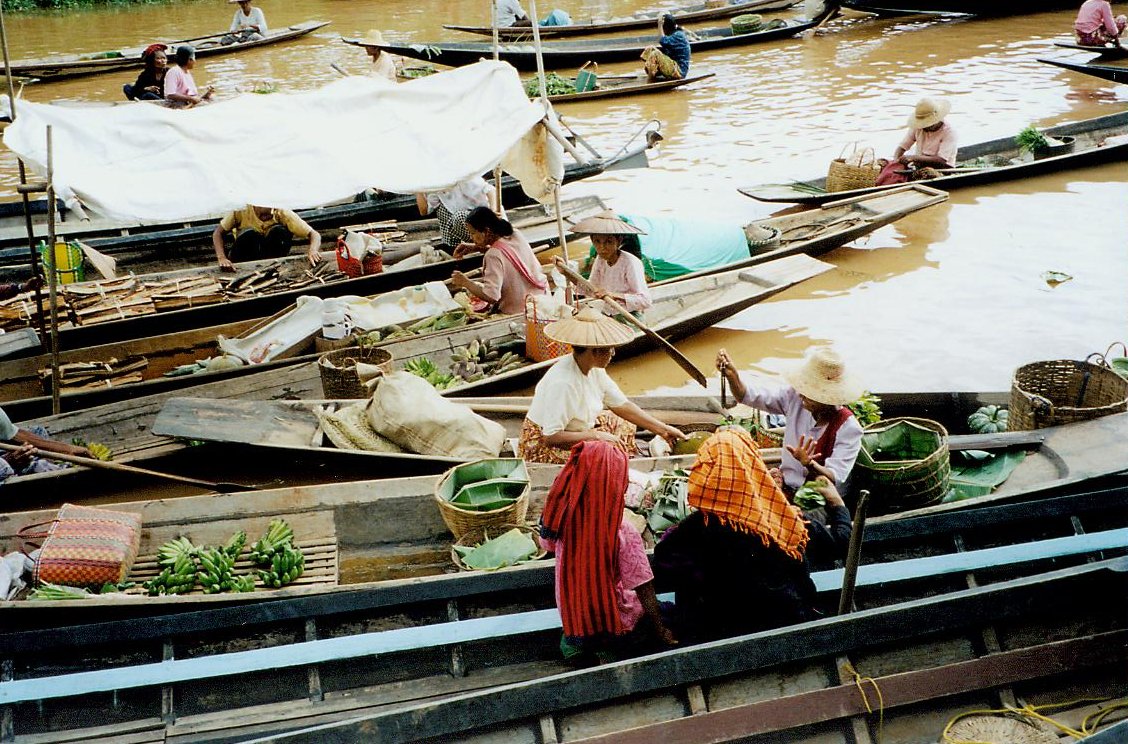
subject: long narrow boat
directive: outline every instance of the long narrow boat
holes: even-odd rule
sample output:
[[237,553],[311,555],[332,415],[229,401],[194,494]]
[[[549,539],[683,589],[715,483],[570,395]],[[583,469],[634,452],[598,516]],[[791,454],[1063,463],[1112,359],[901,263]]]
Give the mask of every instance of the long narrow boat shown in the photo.
[[1077,63],[1060,60],[1044,59],[1039,59],[1040,62],[1078,73],[1122,84],[1128,83],[1128,66],[1118,65],[1108,65],[1092,63]]
[[[112,253],[123,250],[152,250],[164,258],[174,257],[176,248],[187,246],[197,248],[208,245],[220,216],[177,223],[142,224],[123,224],[100,219],[78,220],[72,215],[58,226],[57,234],[70,239],[79,239],[103,252]],[[353,224],[390,220],[411,221],[419,217],[414,194],[381,193],[371,197],[366,196],[346,204],[339,204],[298,211],[299,216],[314,228],[321,230]],[[647,143],[628,145],[612,156],[582,163],[570,162],[565,165],[564,184],[601,174],[603,171],[647,166]],[[21,266],[27,259],[27,236],[22,211],[17,209],[15,215],[5,219],[0,235],[0,266]],[[502,199],[507,209],[532,203],[515,179],[507,175],[502,178]],[[46,237],[46,225],[44,220],[36,219],[36,238]]]
[[[922,185],[910,185],[893,192],[846,200],[801,213],[754,222],[779,231],[779,243],[762,247],[744,261],[702,270],[670,281],[697,279],[719,272],[751,267],[783,257],[824,253],[916,211],[947,199],[946,194]],[[142,354],[152,360],[141,383],[105,387],[67,394],[69,406],[98,405],[140,394],[144,391],[172,390],[185,385],[251,374],[261,375],[278,374],[280,379],[292,379],[287,372],[276,368],[312,362],[314,351],[311,346],[295,349],[292,356],[258,369],[245,368],[184,378],[156,378],[193,354],[207,355],[208,332],[192,330],[145,338],[123,345],[109,344],[67,354],[65,361],[96,362]],[[11,414],[15,420],[44,415],[49,401],[38,386],[38,371],[50,365],[45,355],[32,359],[0,362],[0,377],[8,381],[0,384],[0,400],[19,412]],[[525,234],[534,242],[551,239],[555,228],[530,226]],[[92,333],[99,328],[137,323],[141,318],[92,325],[87,330]],[[226,306],[219,306],[209,319],[217,320],[231,315],[218,314]],[[506,335],[510,318],[496,329],[500,336]],[[151,316],[153,325],[172,313],[159,313]],[[338,296],[343,290],[330,292],[322,286],[322,296]],[[435,350],[420,351],[406,350],[402,358]],[[512,386],[517,380],[506,379],[494,382]],[[411,344],[399,344],[397,348],[414,347],[414,339]],[[581,199],[575,209],[587,208]],[[311,368],[309,375],[314,380],[318,373]],[[352,286],[364,278],[344,283]],[[196,310],[182,310],[177,313],[190,313]]]
[[[1053,522],[1067,537],[1042,540],[1044,527],[1015,514],[989,520],[993,533],[976,533],[973,519],[939,528],[935,540],[949,545],[934,552],[908,541],[871,544],[871,562],[858,573],[857,612],[576,671],[557,659],[560,628],[547,565],[483,575],[419,579],[333,597],[331,602],[309,597],[169,616],[15,633],[0,638],[4,658],[13,660],[0,691],[13,735],[66,736],[83,740],[243,740],[304,729],[292,741],[514,740],[540,741],[537,732],[565,730],[573,740],[646,726],[636,740],[725,741],[724,730],[745,735],[832,722],[845,729],[864,724],[869,699],[859,693],[853,670],[883,691],[884,741],[921,742],[921,718],[938,732],[955,712],[983,707],[984,692],[1036,682],[1056,703],[1083,697],[1073,685],[1119,697],[1128,690],[1119,671],[1128,658],[1127,566],[1123,557],[1044,573],[1046,560],[1074,561],[1124,549],[1124,528],[1075,535],[1085,524],[1058,511]],[[841,570],[813,574],[823,608],[837,605]],[[93,706],[106,710],[94,728],[79,710]],[[1092,514],[1097,524],[1114,509]]]
[[1108,45],[1096,46],[1079,44],[1073,41],[1064,42],[1058,41],[1054,43],[1055,47],[1077,51],[1082,51],[1094,54],[1102,61],[1118,60],[1128,58],[1128,49],[1120,45]]
[[[1073,150],[1066,154],[1014,162],[1020,153],[1013,137],[1008,137],[961,147],[956,171],[922,183],[948,190],[1035,176],[1077,168],[1128,160],[1128,142],[1105,143],[1110,138],[1128,134],[1128,113],[1117,113],[1073,123],[1051,127],[1042,130],[1046,135],[1058,138],[1067,136],[1075,138]],[[739,189],[741,193],[760,201],[809,204],[814,205],[852,196],[877,193],[894,187],[880,186],[836,192],[825,192],[826,177],[781,184],[766,184]]]
[[[11,66],[12,75],[35,78],[41,81],[52,81],[140,67],[144,46],[133,48],[75,55],[68,55],[39,59],[14,61]],[[308,21],[286,27],[269,30],[263,39],[228,45],[214,44],[198,44],[195,56],[201,58],[237,53],[302,37],[326,26],[330,22]],[[183,42],[165,42],[172,46]]]
[[[340,401],[324,404],[305,404],[301,401],[277,402],[174,398],[167,402],[151,429],[153,434],[175,438],[312,451],[325,447],[318,409],[363,404],[359,401]],[[750,269],[737,269],[659,285],[652,290],[653,306],[643,311],[641,321],[665,337],[674,340],[689,336],[778,293],[830,269],[830,265],[804,255],[794,255]],[[393,363],[401,368],[425,358],[441,371],[452,371],[451,350],[479,340],[500,348],[512,342],[522,343],[505,319],[384,346],[393,355]],[[531,385],[557,361],[550,359],[445,390],[444,393],[479,394]],[[459,462],[459,458],[354,450],[352,454],[373,460],[412,461],[430,469]],[[633,339],[616,350],[619,357],[628,357],[652,348],[653,342],[637,330]],[[508,410],[498,414],[512,436],[519,436],[523,409],[512,416]]]
[[842,0],[842,5],[848,9],[885,15],[922,14],[955,14],[996,17],[1075,8],[1076,4],[1068,0]]
[[[78,349],[179,332],[246,319],[258,319],[288,308],[301,296],[307,295],[325,298],[346,295],[371,295],[433,281],[446,281],[454,270],[466,271],[480,268],[483,256],[478,252],[459,259],[449,259],[426,264],[411,262],[393,265],[379,273],[331,282],[298,282],[293,289],[241,297],[236,292],[229,301],[186,306],[173,310],[134,315],[87,325],[64,325],[60,330],[60,347],[67,349]],[[558,240],[558,229],[550,216],[555,216],[555,210],[548,206],[539,206],[523,213],[530,240],[540,246],[554,245]],[[299,278],[306,268],[300,258],[295,260],[274,263]],[[575,208],[582,212],[591,212],[598,200],[587,200],[569,203],[569,209]],[[192,273],[172,275],[176,278],[204,275],[222,276],[216,266]],[[428,241],[424,241],[405,248],[417,250]],[[261,262],[254,270],[262,270]]]
[[[625,38],[550,43],[542,45],[542,58],[546,68],[578,67],[590,61],[601,63],[638,60],[643,49],[656,43],[656,35]],[[805,20],[786,20],[782,26],[743,34],[734,33],[731,28],[715,28],[695,31],[690,37],[690,46],[695,55],[714,50],[772,41],[792,37],[817,26],[832,10],[824,9],[816,18]],[[385,44],[378,47],[389,53],[409,58],[450,66],[466,65],[493,54],[493,45],[482,42],[419,42],[403,44]],[[500,46],[498,53],[500,59],[523,71],[537,70],[537,55],[530,44],[506,44]],[[346,43],[365,48],[376,46],[359,39],[344,38]]]
[[707,73],[674,80],[650,80],[644,75],[638,75],[611,77],[601,77],[596,88],[590,91],[551,95],[548,100],[555,104],[568,103],[660,92],[676,89],[714,76],[716,73]]
[[[625,18],[577,22],[563,26],[542,26],[538,28],[541,38],[549,39],[602,34],[653,28],[660,13],[671,13],[681,25],[732,17],[744,13],[755,13],[784,9],[796,4],[796,0],[730,0],[719,4],[709,3],[671,8],[660,11],[640,12]],[[532,38],[531,26],[521,27],[504,27],[496,29],[500,40],[510,42],[529,42]],[[491,36],[495,30],[489,26],[448,25],[443,28],[480,35]]]

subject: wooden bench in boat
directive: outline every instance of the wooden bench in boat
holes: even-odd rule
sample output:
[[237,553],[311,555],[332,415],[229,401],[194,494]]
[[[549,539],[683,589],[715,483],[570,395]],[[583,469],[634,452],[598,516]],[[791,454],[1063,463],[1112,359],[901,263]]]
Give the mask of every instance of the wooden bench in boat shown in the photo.
[[[142,528],[140,555],[134,564],[128,579],[137,585],[126,591],[127,595],[146,594],[141,584],[155,577],[161,571],[157,559],[157,549],[166,542],[181,536],[188,537],[194,545],[223,545],[230,537],[241,529],[246,530],[248,538],[234,569],[236,575],[252,573],[256,567],[248,557],[254,542],[267,530],[271,517],[253,517],[213,522],[203,522],[187,525],[167,525],[151,528]],[[285,515],[286,519],[295,532],[295,542],[305,555],[305,568],[303,574],[289,586],[336,586],[339,579],[339,557],[335,521],[330,510]],[[261,581],[256,578],[256,586],[263,591],[278,591],[262,587]],[[189,594],[203,594],[202,589],[198,586]]]
[[[553,609],[458,621],[310,641],[282,646],[64,675],[0,682],[0,705],[141,687],[167,685],[215,677],[303,666],[353,658],[440,647],[551,631],[560,628],[559,613]],[[1128,527],[1036,542],[859,567],[857,586],[917,580],[923,578],[1128,548]],[[815,573],[812,577],[819,591],[834,591],[841,580],[842,570]]]

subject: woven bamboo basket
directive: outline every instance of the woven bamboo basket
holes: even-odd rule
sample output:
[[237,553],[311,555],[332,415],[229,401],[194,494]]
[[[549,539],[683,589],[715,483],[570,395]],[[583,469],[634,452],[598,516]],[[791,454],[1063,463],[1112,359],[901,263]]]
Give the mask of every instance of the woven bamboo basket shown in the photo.
[[368,397],[367,387],[361,380],[356,370],[357,362],[378,366],[386,373],[391,373],[392,354],[384,349],[375,347],[352,347],[328,352],[319,356],[318,365],[325,397],[332,399],[351,399]]
[[522,563],[539,560],[545,557],[547,552],[541,545],[536,527],[526,524],[506,524],[502,523],[472,529],[464,533],[452,546],[450,552],[453,563],[462,571],[469,571],[480,570],[464,565],[460,554],[454,549],[454,545],[461,546],[476,546],[488,539],[494,538],[514,528],[531,535],[538,548],[537,553]]
[[1070,360],[1050,360],[1031,363],[1017,369],[1012,380],[1009,420],[1008,424],[1011,431],[1030,430],[1089,420],[1128,410],[1128,381],[1107,367],[1089,362]]
[[730,26],[733,34],[744,34],[753,32],[759,30],[763,27],[763,16],[756,14],[744,14],[733,17],[730,21]]
[[866,427],[855,468],[853,489],[868,489],[872,493],[874,513],[887,513],[923,507],[939,502],[949,491],[950,461],[947,430],[940,424],[927,419],[905,417],[881,421]]
[[[752,223],[744,227],[750,255],[754,256],[759,253],[780,246],[782,232],[774,226]],[[765,231],[767,236],[762,236]]]
[[[456,540],[462,539],[463,535],[499,525],[523,524],[528,511],[531,489],[528,482],[523,460],[502,460],[485,460],[456,466],[445,472],[437,484],[434,493],[434,498],[437,504],[442,518]],[[475,468],[488,469],[495,463],[514,463],[520,463],[520,467],[526,475],[523,489],[519,497],[511,504],[501,508],[487,511],[475,511],[462,508],[450,502],[450,498],[459,488],[465,473]]]
[[864,148],[859,153],[856,148],[849,158],[844,153],[832,161],[829,167],[825,187],[828,192],[835,192],[874,187],[881,169],[875,158],[872,148]]

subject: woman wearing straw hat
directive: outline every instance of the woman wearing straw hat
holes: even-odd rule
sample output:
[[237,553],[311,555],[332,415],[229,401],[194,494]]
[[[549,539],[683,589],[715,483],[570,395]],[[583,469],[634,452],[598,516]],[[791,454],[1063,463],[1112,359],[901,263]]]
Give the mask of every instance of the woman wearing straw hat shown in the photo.
[[580,221],[573,225],[572,232],[591,236],[596,255],[592,263],[589,280],[598,290],[595,296],[599,298],[610,297],[623,306],[628,312],[637,313],[652,306],[644,268],[637,242],[627,240],[630,235],[645,234],[642,230],[626,222],[613,212],[608,210]]
[[628,327],[590,307],[584,307],[572,318],[548,324],[544,333],[554,341],[572,345],[573,352],[555,363],[537,386],[523,426],[518,448],[519,454],[529,461],[561,464],[567,462],[570,448],[580,441],[607,441],[630,455],[635,452],[634,439],[636,427],[645,428],[669,440],[685,439],[685,433],[649,415],[626,397],[605,371],[617,347],[631,340],[635,334]]
[[846,405],[860,398],[865,390],[847,370],[841,357],[827,346],[810,349],[804,360],[784,374],[788,386],[749,385],[742,380],[731,358],[723,348],[717,354],[716,365],[730,385],[736,398],[747,405],[772,413],[785,415],[787,419],[780,472],[784,488],[792,494],[806,482],[823,475],[843,493],[861,445],[862,428]]
[[[948,168],[955,166],[957,159],[957,138],[954,129],[944,121],[950,110],[950,103],[945,99],[922,98],[917,104],[907,123],[909,130],[894,153],[894,159],[904,165],[919,167]],[[914,154],[907,154],[915,147]]]
[[372,66],[369,72],[369,76],[386,79],[392,82],[398,82],[398,72],[402,65],[402,60],[390,54],[382,49],[385,43],[382,33],[378,30],[373,29],[362,39],[366,51],[372,59]]

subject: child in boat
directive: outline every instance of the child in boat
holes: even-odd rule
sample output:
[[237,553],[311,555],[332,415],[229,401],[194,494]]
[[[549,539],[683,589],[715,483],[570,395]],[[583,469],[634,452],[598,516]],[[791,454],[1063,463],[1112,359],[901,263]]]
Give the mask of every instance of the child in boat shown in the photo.
[[556,555],[556,599],[563,626],[562,651],[567,659],[590,653],[601,662],[657,646],[677,644],[674,635],[664,623],[654,589],[653,577],[640,532],[623,519],[625,493],[628,482],[628,459],[621,449],[599,440],[579,443],[572,450],[567,463],[557,476],[548,495],[540,522],[541,544]]
[[610,297],[632,313],[639,313],[652,305],[643,264],[640,258],[627,247],[627,240],[630,235],[643,234],[642,230],[624,221],[612,211],[608,210],[578,222],[572,228],[573,233],[591,236],[596,255],[591,265],[589,280],[597,289],[595,296],[599,298]]
[[1122,14],[1113,18],[1110,0],[1086,0],[1081,6],[1073,28],[1079,44],[1087,46],[1103,46],[1110,43],[1116,46],[1121,46],[1120,40],[1128,23],[1128,16]]

